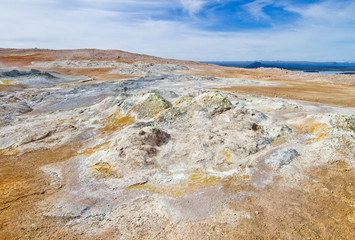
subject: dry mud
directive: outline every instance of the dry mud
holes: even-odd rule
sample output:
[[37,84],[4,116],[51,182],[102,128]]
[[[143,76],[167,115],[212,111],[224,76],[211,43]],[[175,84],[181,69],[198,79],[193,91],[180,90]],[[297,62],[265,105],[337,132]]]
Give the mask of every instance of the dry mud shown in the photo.
[[249,70],[216,66],[184,61],[168,60],[116,51],[86,50],[61,51],[1,49],[0,57],[0,239],[325,239],[355,239],[355,108],[355,76],[329,76],[302,74],[276,69]]

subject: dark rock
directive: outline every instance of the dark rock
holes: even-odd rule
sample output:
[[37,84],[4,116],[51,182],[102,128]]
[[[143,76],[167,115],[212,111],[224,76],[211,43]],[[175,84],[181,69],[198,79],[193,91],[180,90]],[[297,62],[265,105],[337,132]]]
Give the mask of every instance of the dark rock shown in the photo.
[[263,129],[261,126],[255,123],[253,123],[251,129],[254,131],[259,131]]
[[151,121],[147,121],[149,122],[138,122],[132,125],[133,128],[138,128],[149,127],[153,126],[154,123]]
[[0,77],[17,77],[25,75],[23,74],[24,73],[17,70],[10,70],[12,71],[7,71],[0,73]]
[[130,141],[132,145],[137,146],[145,146],[158,147],[163,145],[167,143],[171,138],[170,134],[162,130],[155,128],[146,128],[143,130],[141,130],[137,132],[130,137]]
[[144,145],[140,147],[140,150],[142,150],[146,152],[149,156],[153,156],[157,154],[158,152],[158,151],[155,147],[148,145]]
[[151,133],[146,134],[143,138],[143,142],[152,146],[161,146],[167,143],[170,139],[171,138],[170,135],[166,132],[159,129],[153,128]]
[[34,69],[29,70],[31,71],[21,71],[17,70],[5,71],[0,73],[0,77],[10,78],[29,77],[45,77],[51,79],[53,79],[58,78],[48,72],[42,72],[38,70]]
[[265,162],[268,166],[269,165],[275,169],[280,168],[283,166],[288,165],[297,157],[301,155],[294,149],[280,149],[278,150],[277,150],[266,159]]

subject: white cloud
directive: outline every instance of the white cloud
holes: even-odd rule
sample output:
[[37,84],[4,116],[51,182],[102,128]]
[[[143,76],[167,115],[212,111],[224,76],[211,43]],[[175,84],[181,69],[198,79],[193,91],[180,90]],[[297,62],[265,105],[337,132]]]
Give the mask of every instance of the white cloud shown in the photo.
[[346,2],[342,1],[329,0],[317,4],[313,4],[306,6],[298,6],[286,5],[285,9],[289,11],[295,12],[301,15],[303,20],[312,23],[323,25],[339,25],[341,26],[345,24],[351,24],[355,25],[355,1]]
[[[148,0],[122,1],[104,0],[101,6],[99,1],[82,0],[75,7],[57,6],[61,1],[35,0],[36,4],[21,0],[2,1],[0,12],[0,47],[30,48],[34,47],[59,49],[68,48],[93,48],[116,49],[170,58],[198,60],[301,60],[324,61],[354,61],[355,44],[354,17],[352,13],[354,9],[354,4],[346,5],[337,5],[335,0],[324,3],[311,5],[307,8],[297,8],[291,5],[285,7],[301,15],[302,19],[288,28],[272,28],[268,29],[238,32],[222,32],[197,29],[185,21],[158,20],[149,17],[149,13],[155,9],[151,5],[159,5],[161,11],[171,7],[166,5],[166,0],[160,6],[158,0]],[[181,2],[179,0],[170,2],[173,8],[180,6]],[[146,4],[136,6],[131,2],[141,2]],[[119,2],[118,6],[109,4]],[[334,3],[330,9],[327,4]],[[319,8],[323,9],[321,13],[317,12]],[[327,11],[331,14],[331,18],[327,16]]]
[[264,7],[265,7],[273,3],[273,0],[257,0],[250,3],[244,5],[247,11],[257,20],[265,20],[269,21],[271,20],[269,16],[264,12]]
[[208,1],[200,0],[181,0],[181,3],[184,9],[191,15],[193,15],[199,12],[200,12],[203,7],[207,2]]

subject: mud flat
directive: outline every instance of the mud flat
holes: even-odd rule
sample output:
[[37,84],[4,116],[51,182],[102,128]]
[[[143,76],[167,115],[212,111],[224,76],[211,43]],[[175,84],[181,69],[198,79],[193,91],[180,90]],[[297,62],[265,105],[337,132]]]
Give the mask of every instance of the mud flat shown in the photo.
[[60,51],[0,49],[0,239],[271,239],[353,239],[355,224],[355,105],[355,76],[329,76],[318,74],[309,75],[276,69],[245,70],[184,61],[169,60],[117,51],[85,50]]

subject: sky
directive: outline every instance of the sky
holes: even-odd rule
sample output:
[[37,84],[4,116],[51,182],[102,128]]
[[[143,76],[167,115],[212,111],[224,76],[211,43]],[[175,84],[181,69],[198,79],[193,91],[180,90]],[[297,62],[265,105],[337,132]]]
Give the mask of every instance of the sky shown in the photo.
[[244,61],[267,60],[304,61],[355,61],[355,0],[206,0],[0,0],[0,48],[37,48],[66,49],[87,48],[114,49],[168,58],[203,61]]

